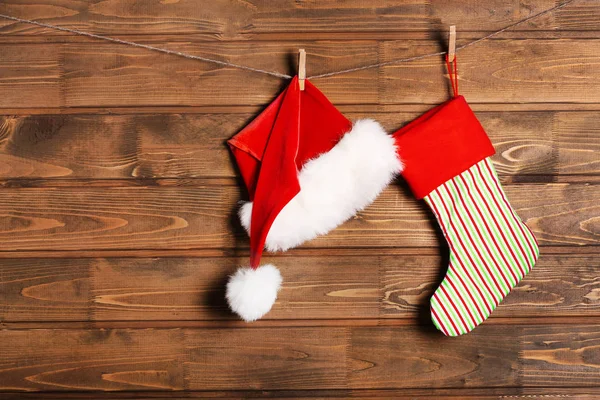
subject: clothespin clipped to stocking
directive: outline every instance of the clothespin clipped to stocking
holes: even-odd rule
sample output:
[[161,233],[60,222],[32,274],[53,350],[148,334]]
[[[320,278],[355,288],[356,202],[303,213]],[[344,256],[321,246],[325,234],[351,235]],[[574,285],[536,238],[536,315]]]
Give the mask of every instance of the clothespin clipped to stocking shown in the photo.
[[305,87],[306,73],[306,54],[305,49],[299,49],[299,55],[298,72],[299,86],[301,91],[304,91]]
[[450,26],[448,54],[448,60],[449,62],[453,62],[455,58],[456,46],[456,27],[457,26],[454,25]]
[[447,65],[450,82],[453,90],[453,95],[454,97],[458,96],[458,83],[457,68],[456,45],[456,25],[450,26],[449,40],[448,51],[446,55],[446,65]]

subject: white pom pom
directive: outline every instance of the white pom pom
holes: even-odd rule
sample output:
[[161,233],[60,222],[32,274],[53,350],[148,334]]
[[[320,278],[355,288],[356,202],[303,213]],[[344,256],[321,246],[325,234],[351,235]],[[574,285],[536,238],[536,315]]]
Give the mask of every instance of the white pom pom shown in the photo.
[[227,285],[226,293],[226,297],[231,310],[240,316],[244,321],[249,322],[259,319],[264,315],[269,312],[277,298],[277,294],[282,282],[282,278],[279,271],[275,266],[269,264],[261,266],[254,270],[250,268],[241,268],[237,270],[235,274],[231,276]]

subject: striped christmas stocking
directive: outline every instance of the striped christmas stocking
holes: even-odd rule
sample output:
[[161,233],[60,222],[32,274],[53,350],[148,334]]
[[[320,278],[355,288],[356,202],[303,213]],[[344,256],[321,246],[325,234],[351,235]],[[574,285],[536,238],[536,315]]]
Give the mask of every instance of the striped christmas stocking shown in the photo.
[[532,233],[516,214],[508,202],[499,182],[493,166],[488,157],[494,154],[494,149],[480,124],[462,96],[457,96],[427,113],[394,134],[401,159],[405,166],[403,175],[418,199],[423,197],[437,218],[450,249],[448,272],[431,299],[431,312],[434,325],[447,336],[456,336],[469,332],[484,321],[501,301],[532,268],[539,254],[538,246]]

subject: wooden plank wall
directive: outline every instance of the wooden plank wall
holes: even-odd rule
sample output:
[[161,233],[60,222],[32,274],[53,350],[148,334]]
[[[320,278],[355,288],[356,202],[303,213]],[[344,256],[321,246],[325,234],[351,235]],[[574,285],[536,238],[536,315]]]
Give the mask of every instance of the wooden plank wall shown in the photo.
[[[549,397],[600,398],[600,5],[597,0],[576,0],[573,4],[459,53],[460,86],[497,148],[494,160],[513,206],[536,234],[542,246],[539,264],[484,324],[465,337],[444,338],[429,323],[428,300],[444,274],[447,248],[428,208],[413,199],[403,181],[394,182],[369,208],[328,235],[282,255],[266,257],[279,265],[286,280],[275,308],[264,320],[247,326],[231,316],[223,301],[225,279],[248,256],[248,241],[235,218],[235,205],[245,195],[224,143],[270,102],[285,83],[279,79],[2,20],[0,29],[0,397],[10,399],[236,397],[480,399]],[[555,5],[555,0],[471,1],[467,0],[229,1],[155,0],[4,0],[0,6],[1,13],[292,74],[298,47],[308,49],[308,75],[442,50],[447,25],[457,24],[459,45]],[[448,97],[448,83],[441,58],[422,60],[313,81],[349,117],[373,116],[391,131]]]

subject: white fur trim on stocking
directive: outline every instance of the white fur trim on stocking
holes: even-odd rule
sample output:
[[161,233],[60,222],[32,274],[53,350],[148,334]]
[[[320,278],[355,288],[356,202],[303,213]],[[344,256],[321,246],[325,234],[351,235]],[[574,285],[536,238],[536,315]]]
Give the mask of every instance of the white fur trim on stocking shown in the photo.
[[[299,173],[300,191],[280,212],[273,223],[266,238],[266,249],[270,251],[287,250],[328,232],[338,226],[373,202],[380,193],[403,168],[401,162],[398,158],[394,139],[384,131],[378,123],[369,119],[363,119],[355,122],[350,132],[346,133],[332,149],[307,162]],[[241,206],[239,214],[243,226],[249,233],[252,208],[252,202],[247,202]]]

